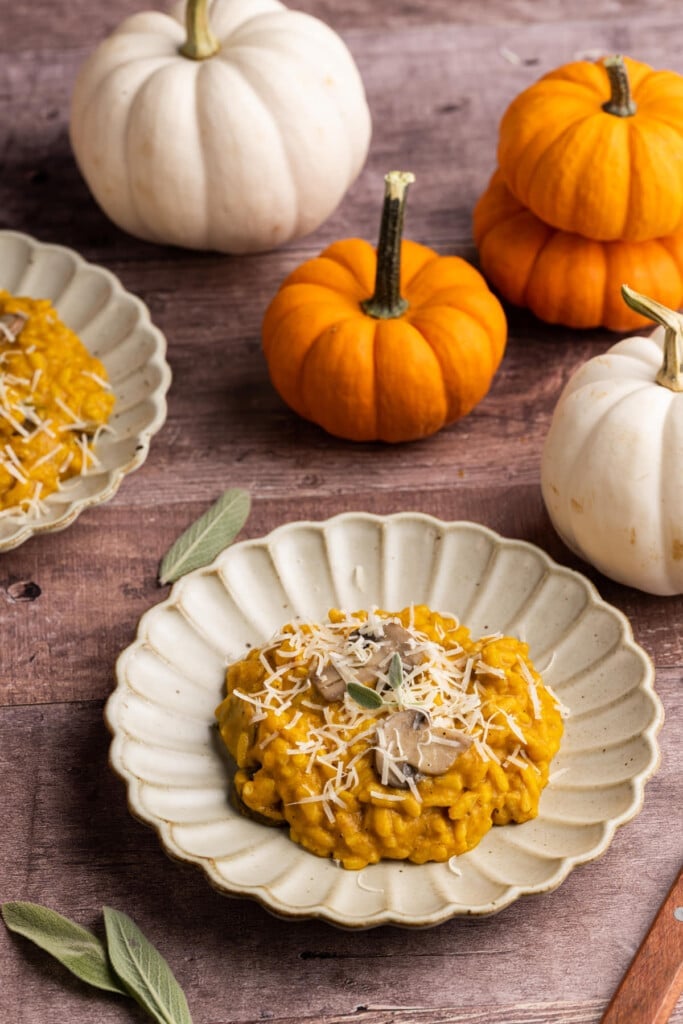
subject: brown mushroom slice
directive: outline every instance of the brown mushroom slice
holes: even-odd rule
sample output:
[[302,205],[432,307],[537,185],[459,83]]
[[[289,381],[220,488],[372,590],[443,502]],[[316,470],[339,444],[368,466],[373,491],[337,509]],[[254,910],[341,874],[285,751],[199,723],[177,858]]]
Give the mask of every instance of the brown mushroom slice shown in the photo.
[[417,642],[413,634],[399,623],[389,622],[385,626],[385,639],[393,650],[398,652],[404,665],[410,668],[417,667],[423,660],[423,654],[416,648]]
[[7,313],[0,315],[0,334],[4,335],[7,340],[12,342],[15,341],[23,329],[29,318],[25,313]]
[[450,728],[432,725],[429,715],[420,709],[410,708],[390,714],[378,725],[375,758],[375,766],[382,783],[406,789],[408,785],[407,777],[435,776],[442,775],[450,769],[459,755],[471,745],[472,740],[466,733]]
[[392,655],[398,652],[404,665],[409,669],[421,663],[422,659],[421,653],[415,650],[415,641],[411,633],[399,623],[387,622],[382,624],[384,634],[380,637],[370,633],[360,634],[356,631],[350,637],[359,635],[374,647],[368,660],[359,664],[349,665],[344,677],[332,659],[322,669],[311,675],[310,681],[326,702],[343,700],[347,682],[351,679],[364,685],[374,684],[380,672],[386,670]]
[[323,699],[329,703],[342,700],[346,691],[346,683],[335,666],[329,661],[322,669],[322,670],[311,675],[310,680],[312,684]]
[[428,726],[425,730],[428,735],[427,742],[418,744],[420,756],[417,768],[423,774],[431,776],[441,775],[450,770],[459,755],[469,748],[472,743],[471,737],[467,734],[451,728]]
[[368,685],[375,682],[380,671],[380,667],[387,655],[387,649],[379,646],[372,654],[368,660],[354,669],[354,674],[359,682],[364,685]]
[[376,643],[376,647],[369,659],[360,666],[355,673],[359,681],[367,685],[375,680],[382,669],[386,670],[392,654],[399,653],[403,666],[412,669],[421,663],[423,659],[422,653],[415,649],[415,640],[411,633],[399,623],[388,622],[384,624],[384,636]]

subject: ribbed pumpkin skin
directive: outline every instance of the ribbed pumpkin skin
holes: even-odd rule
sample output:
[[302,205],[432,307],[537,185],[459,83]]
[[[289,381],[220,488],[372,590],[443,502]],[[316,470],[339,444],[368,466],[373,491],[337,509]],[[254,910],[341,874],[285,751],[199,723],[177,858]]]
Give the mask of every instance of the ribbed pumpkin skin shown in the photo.
[[662,361],[663,332],[661,328],[648,337],[633,336],[618,343],[602,355],[583,364],[569,380],[556,407],[543,450],[541,469],[542,493],[551,521],[568,547],[611,579],[656,595],[683,594],[683,393],[676,393],[654,383]]
[[479,273],[465,261],[455,256],[440,257],[432,250],[411,241],[403,241],[401,252],[401,293],[409,304],[406,312],[395,319],[372,319],[359,305],[373,294],[376,268],[376,249],[361,239],[348,239],[331,244],[321,255],[302,264],[283,283],[266,312],[263,327],[263,347],[273,383],[283,400],[301,416],[314,422],[333,435],[356,441],[404,442],[427,436],[468,413],[486,394],[504,353],[507,331],[504,312]]
[[549,225],[594,239],[639,241],[670,235],[683,226],[683,77],[671,71],[653,71],[649,66],[624,57],[637,110],[633,116],[621,117],[602,111],[602,104],[610,99],[609,79],[602,63],[573,62],[551,72],[521,93],[504,114],[500,128],[498,160],[508,187],[520,202]]
[[508,302],[528,308],[541,320],[574,328],[604,327],[622,332],[652,323],[630,309],[622,299],[620,289],[624,282],[671,308],[683,306],[683,231],[673,236],[646,242],[596,242],[572,233],[556,230],[543,223],[514,197],[506,186],[501,173],[497,171],[475,208],[473,222],[475,241],[479,250],[481,267],[487,279]]
[[265,251],[315,230],[337,206],[364,164],[371,133],[370,116],[360,75],[346,44],[326,24],[304,13],[289,10],[277,0],[211,0],[209,14],[220,48],[212,57],[190,60],[179,53],[187,34],[178,20],[155,10],[130,16],[92,53],[78,75],[72,97],[70,136],[77,163],[96,201],[112,221],[127,232],[148,241],[237,254]]

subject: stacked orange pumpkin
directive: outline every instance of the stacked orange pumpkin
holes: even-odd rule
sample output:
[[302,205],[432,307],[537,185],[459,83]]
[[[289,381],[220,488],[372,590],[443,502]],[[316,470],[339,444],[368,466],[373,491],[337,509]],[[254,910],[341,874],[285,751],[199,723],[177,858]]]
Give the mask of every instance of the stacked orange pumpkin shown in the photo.
[[575,328],[602,327],[623,332],[648,322],[624,303],[619,290],[623,281],[674,310],[683,304],[683,77],[671,71],[658,71],[626,57],[616,56],[593,62],[573,62],[549,73],[516,97],[502,118],[498,150],[499,167],[474,211],[474,234],[484,274],[503,297],[515,305],[527,307],[542,320]]

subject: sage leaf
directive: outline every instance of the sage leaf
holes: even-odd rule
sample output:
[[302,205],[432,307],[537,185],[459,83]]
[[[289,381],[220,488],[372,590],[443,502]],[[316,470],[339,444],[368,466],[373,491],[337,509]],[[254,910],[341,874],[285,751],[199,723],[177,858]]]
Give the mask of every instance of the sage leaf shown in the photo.
[[384,702],[382,698],[374,689],[358,683],[352,682],[347,683],[347,691],[354,701],[362,707],[367,709],[374,710],[383,706]]
[[392,657],[389,667],[388,674],[388,680],[393,690],[398,690],[403,684],[403,668],[401,658],[399,653],[395,652]]
[[241,530],[249,515],[251,500],[247,491],[236,488],[227,490],[210,508],[177,539],[162,559],[159,572],[159,583],[164,584],[173,582],[190,571],[207,565],[218,555],[221,550],[229,545]]
[[47,952],[60,962],[73,974],[81,980],[97,988],[124,995],[129,995],[118,981],[111,969],[103,943],[91,932],[50,909],[31,902],[16,901],[3,903],[1,911],[4,922],[9,930],[23,936]]
[[127,991],[158,1024],[193,1024],[185,995],[164,958],[146,938],[135,923],[126,914],[105,906],[103,910],[107,940],[107,948],[112,967]]

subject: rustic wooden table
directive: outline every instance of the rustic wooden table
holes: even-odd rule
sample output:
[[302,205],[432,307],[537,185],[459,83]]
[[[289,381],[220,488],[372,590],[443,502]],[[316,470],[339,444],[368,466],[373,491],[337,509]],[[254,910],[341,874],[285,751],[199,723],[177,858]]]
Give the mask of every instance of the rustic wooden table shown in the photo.
[[[440,250],[476,259],[471,236],[471,211],[494,166],[497,122],[508,101],[539,74],[586,51],[619,51],[683,73],[683,27],[678,0],[638,3],[633,0],[422,0],[304,0],[298,5],[325,19],[344,36],[361,67],[375,124],[369,163],[337,212],[315,235],[271,254],[239,259],[159,248],[138,242],[115,229],[95,207],[76,168],[67,137],[69,95],[78,67],[92,47],[140,4],[135,0],[84,5],[21,0],[4,6],[0,39],[0,225],[70,246],[112,270],[149,305],[154,320],[167,335],[173,376],[168,419],[143,468],[126,479],[112,502],[86,513],[65,532],[34,539],[0,558],[0,878],[0,898],[43,902],[88,925],[99,923],[102,904],[128,911],[167,957],[185,988],[196,1024],[247,1022],[521,1022],[597,1022],[681,864],[682,598],[656,599],[611,583],[573,559],[555,535],[543,507],[539,486],[539,453],[560,388],[577,365],[613,342],[606,333],[551,329],[512,309],[509,349],[489,396],[467,419],[423,442],[393,448],[336,441],[287,411],[269,384],[258,335],[263,308],[284,274],[333,239],[357,234],[375,240],[383,172],[396,165],[416,172],[407,218],[407,235]],[[107,767],[108,736],[101,717],[117,653],[132,640],[138,617],[161,597],[155,576],[160,557],[179,533],[227,486],[248,487],[255,504],[243,536],[259,536],[282,523],[355,509],[383,513],[412,509],[449,519],[471,519],[541,546],[560,562],[585,571],[605,598],[629,615],[636,638],[653,657],[667,718],[660,736],[662,761],[638,817],[619,832],[603,859],[577,869],[554,893],[522,900],[492,919],[452,921],[432,930],[412,932],[389,927],[352,934],[315,922],[284,922],[249,901],[222,899],[195,870],[168,861],[154,834],[129,816],[123,786]],[[118,997],[96,997],[40,951],[0,930],[0,1017],[10,1024],[143,1020]],[[683,1022],[680,1004],[671,1021]]]

